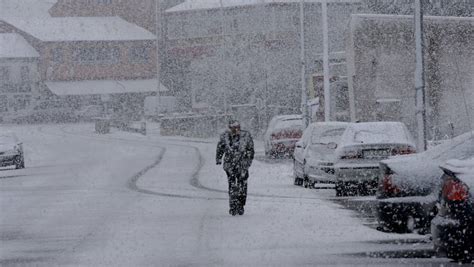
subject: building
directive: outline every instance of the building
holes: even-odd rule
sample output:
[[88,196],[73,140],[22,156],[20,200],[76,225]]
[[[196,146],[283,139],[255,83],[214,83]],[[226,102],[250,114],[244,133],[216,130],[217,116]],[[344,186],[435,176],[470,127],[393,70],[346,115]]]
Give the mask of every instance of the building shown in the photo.
[[61,97],[75,107],[91,104],[99,104],[104,101],[110,102],[110,106],[118,113],[142,114],[144,97],[155,93],[158,89],[158,83],[156,79],[156,36],[145,29],[117,17],[72,17],[56,18],[46,17],[36,18],[6,17],[2,20],[4,29],[21,34],[39,53],[39,67],[40,79],[49,89],[53,96]]
[[21,113],[30,108],[32,102],[39,97],[39,74],[38,70],[39,54],[21,35],[13,33],[0,33],[0,121],[11,121],[17,113]]
[[[216,108],[215,112],[225,112],[242,105],[248,111],[248,105],[254,105],[254,113],[261,113],[265,121],[270,115],[281,113],[299,113],[301,104],[300,15],[299,1],[251,0],[247,1],[227,0],[213,0],[211,1],[187,1],[166,10],[166,63],[162,69],[162,76],[167,77],[168,81],[164,81],[181,100],[184,107],[211,107]],[[345,79],[345,67],[341,68],[335,66],[344,62],[345,36],[350,20],[350,15],[360,9],[361,1],[341,0],[328,1],[329,46],[331,58],[334,62],[331,73],[335,81]],[[322,72],[322,1],[312,0],[304,2],[305,55],[306,75],[309,83],[321,89],[318,78]],[[319,97],[320,91],[309,93]]]
[[[416,133],[416,119],[414,79],[415,65],[415,53],[413,16],[381,15],[352,15],[350,36],[348,45],[349,86],[353,94],[352,103],[353,108],[352,112],[354,120],[368,121],[381,120],[395,120],[404,122],[415,135]],[[425,71],[428,139],[438,139],[457,135],[473,129],[474,121],[474,52],[474,17],[457,17],[427,16],[424,20],[425,42]]]
[[[118,16],[128,21],[146,29],[152,33],[156,33],[156,11],[159,10],[164,10],[184,1],[182,0],[108,0],[57,0],[57,1],[48,12],[54,17],[93,17]],[[160,2],[161,6],[157,9],[156,3]]]

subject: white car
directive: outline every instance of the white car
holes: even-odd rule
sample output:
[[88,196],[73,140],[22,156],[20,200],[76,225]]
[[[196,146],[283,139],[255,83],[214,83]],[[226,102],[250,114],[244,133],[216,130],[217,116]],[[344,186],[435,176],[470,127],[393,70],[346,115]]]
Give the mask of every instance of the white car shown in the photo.
[[342,135],[349,124],[345,122],[317,122],[309,125],[305,130],[301,139],[296,144],[294,155],[294,169],[295,185],[303,185],[308,188],[318,182],[335,183],[333,164],[334,164],[334,153]]
[[294,150],[295,144],[301,137],[303,130],[303,123],[301,115],[280,115],[272,118],[264,135],[265,156],[278,156],[286,154],[288,155],[292,155]]
[[416,146],[410,133],[405,125],[400,122],[365,122],[363,123],[353,123],[347,128],[342,137],[339,146],[336,151],[335,162],[334,166],[336,179],[336,196],[343,196],[349,193],[374,194],[378,184],[379,168],[379,162],[393,155],[400,155],[416,153]]
[[8,166],[15,165],[16,169],[21,169],[25,168],[24,156],[22,144],[16,136],[15,134],[11,133],[0,133],[0,167],[4,167]]

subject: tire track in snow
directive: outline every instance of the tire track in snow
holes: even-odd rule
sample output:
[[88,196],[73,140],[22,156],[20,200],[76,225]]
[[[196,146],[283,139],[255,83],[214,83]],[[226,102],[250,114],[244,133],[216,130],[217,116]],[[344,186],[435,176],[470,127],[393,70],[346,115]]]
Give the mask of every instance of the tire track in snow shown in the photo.
[[[160,153],[155,162],[136,173],[133,177],[130,178],[127,187],[132,190],[141,193],[166,197],[170,197],[186,199],[215,200],[223,200],[228,201],[227,190],[225,190],[209,187],[200,183],[200,171],[205,164],[205,160],[199,148],[188,144],[176,144],[170,143],[158,144],[148,140],[132,140],[124,138],[114,137],[104,137],[94,136],[72,132],[66,130],[66,124],[59,128],[64,134],[76,136],[84,138],[93,139],[104,141],[118,141],[133,144],[157,147],[163,149]],[[165,145],[189,148],[193,150],[197,155],[199,161],[190,178],[189,184],[197,189],[226,195],[225,197],[209,196],[211,197],[200,196],[196,196],[181,194],[174,194],[139,188],[137,184],[140,178],[144,176],[148,171],[160,165],[160,163],[166,152]],[[252,197],[273,199],[302,200],[321,200],[321,198],[313,197],[287,196],[275,195],[269,194],[249,193],[248,196]],[[210,143],[206,141],[201,142],[193,140],[168,140],[173,142],[192,143]],[[46,132],[41,128],[44,133],[53,134],[64,137],[64,135]]]

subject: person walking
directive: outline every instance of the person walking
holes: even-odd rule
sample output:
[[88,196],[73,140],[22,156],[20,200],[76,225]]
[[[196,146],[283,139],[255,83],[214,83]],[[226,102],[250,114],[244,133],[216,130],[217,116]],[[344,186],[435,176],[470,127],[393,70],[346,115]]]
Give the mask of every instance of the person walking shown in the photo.
[[249,167],[251,166],[254,156],[254,145],[252,137],[250,133],[241,129],[239,121],[235,120],[230,120],[228,125],[229,129],[222,133],[218,142],[216,152],[216,164],[220,166],[223,162],[223,168],[227,175],[229,191],[229,204],[230,208],[229,212],[233,217],[237,214],[242,215],[244,214],[244,207],[246,203],[247,193],[247,181],[249,177]]

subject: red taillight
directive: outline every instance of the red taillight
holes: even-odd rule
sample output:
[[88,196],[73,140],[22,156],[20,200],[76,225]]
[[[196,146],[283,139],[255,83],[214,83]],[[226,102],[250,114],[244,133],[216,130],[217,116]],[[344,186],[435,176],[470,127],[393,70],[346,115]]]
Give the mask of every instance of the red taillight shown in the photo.
[[383,189],[384,193],[388,196],[395,196],[397,195],[402,191],[393,183],[392,178],[392,174],[385,174],[383,178]]
[[416,150],[414,148],[410,147],[406,147],[404,148],[396,148],[392,149],[392,155],[404,155],[416,153]]
[[442,191],[442,195],[446,200],[451,201],[464,201],[468,199],[469,193],[467,186],[458,180],[453,178],[449,178],[449,179],[445,181]]

